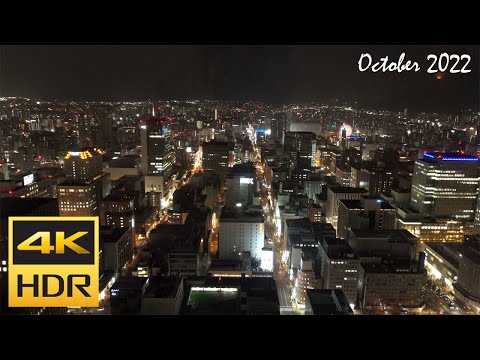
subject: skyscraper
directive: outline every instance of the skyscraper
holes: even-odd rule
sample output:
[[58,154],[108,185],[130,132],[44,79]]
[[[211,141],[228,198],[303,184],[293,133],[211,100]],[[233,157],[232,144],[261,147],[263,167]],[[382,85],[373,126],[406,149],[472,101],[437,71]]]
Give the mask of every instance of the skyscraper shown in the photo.
[[304,169],[308,169],[315,166],[316,152],[316,137],[315,133],[307,132],[285,132],[284,145],[285,152],[287,152],[293,159],[297,161],[297,169],[301,170]]
[[447,217],[467,222],[473,221],[477,200],[479,175],[478,174],[478,157],[461,154],[439,153],[425,153],[421,159],[416,159],[412,184],[411,206],[426,216],[437,218]]
[[168,200],[170,191],[173,185],[172,178],[173,146],[170,129],[168,125],[168,120],[159,118],[152,117],[152,118],[140,121],[141,144],[142,152],[142,174],[145,178],[145,192],[150,200],[150,205],[159,207]]
[[229,146],[227,142],[209,142],[202,145],[203,159],[203,169],[205,172],[209,172],[221,175],[225,175],[228,173],[229,153]]
[[251,165],[245,164],[247,165],[235,165],[231,170],[227,177],[226,205],[230,207],[234,207],[240,204],[244,206],[253,204],[253,199],[256,176],[255,168]]
[[147,176],[162,176],[167,177],[171,174],[172,170],[173,145],[170,135],[170,130],[167,124],[167,119],[151,118],[140,122],[141,141],[142,151],[142,175]]

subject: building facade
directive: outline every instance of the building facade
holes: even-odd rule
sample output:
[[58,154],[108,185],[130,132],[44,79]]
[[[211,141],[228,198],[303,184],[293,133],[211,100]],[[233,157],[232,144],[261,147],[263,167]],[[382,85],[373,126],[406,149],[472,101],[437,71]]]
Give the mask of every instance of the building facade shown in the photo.
[[479,180],[478,171],[478,162],[479,158],[475,156],[444,153],[424,153],[423,158],[415,160],[414,174],[412,181],[411,206],[424,215],[435,218],[449,217],[459,221],[472,222],[474,218],[478,193],[478,184]]

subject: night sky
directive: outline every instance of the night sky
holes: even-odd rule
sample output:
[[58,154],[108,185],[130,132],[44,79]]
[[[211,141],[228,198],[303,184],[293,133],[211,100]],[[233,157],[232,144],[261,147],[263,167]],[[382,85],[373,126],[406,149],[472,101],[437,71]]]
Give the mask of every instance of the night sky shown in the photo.
[[[2,71],[0,75],[0,88],[2,95],[82,100],[198,99],[255,100],[276,103],[341,100],[356,101],[365,106],[396,110],[403,110],[406,106],[412,111],[457,111],[463,106],[479,108],[478,47],[466,46],[344,46],[319,45],[311,46],[297,45],[209,46],[205,45],[151,46],[31,46],[4,46],[2,56]],[[392,60],[397,60],[400,52],[406,52],[406,59],[419,62],[421,69],[418,73],[385,73],[359,72],[357,62],[362,52],[369,52],[375,60],[388,54]],[[429,53],[445,52],[461,54],[466,53],[472,55],[471,74],[446,74],[440,81],[432,74],[427,74],[428,63],[426,57]]]

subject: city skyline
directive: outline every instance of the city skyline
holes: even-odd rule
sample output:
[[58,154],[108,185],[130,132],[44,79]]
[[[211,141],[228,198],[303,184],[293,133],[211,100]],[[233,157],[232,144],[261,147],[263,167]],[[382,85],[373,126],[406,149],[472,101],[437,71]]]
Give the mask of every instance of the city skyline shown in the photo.
[[0,90],[0,314],[55,315],[480,315],[480,114],[478,106],[478,48],[456,46],[352,46],[39,46],[1,47]]
[[[362,106],[388,110],[401,111],[405,108],[415,111],[456,113],[465,108],[477,110],[480,99],[478,75],[478,46],[371,46],[351,45],[347,46],[319,45],[266,45],[202,46],[197,45],[167,46],[124,45],[92,46],[38,46],[2,46],[0,60],[0,95],[63,99],[68,100],[124,101],[154,99],[205,99],[257,101],[277,104],[281,103],[332,102],[336,99],[352,103],[356,101]],[[418,61],[424,71],[414,73],[383,73],[359,72],[357,63],[362,53],[370,53],[377,62],[382,56],[389,56],[390,61],[397,61],[403,51],[408,59]],[[427,55],[431,53],[439,54],[444,51],[470,54],[472,72],[468,74],[427,74],[425,70],[428,66]]]

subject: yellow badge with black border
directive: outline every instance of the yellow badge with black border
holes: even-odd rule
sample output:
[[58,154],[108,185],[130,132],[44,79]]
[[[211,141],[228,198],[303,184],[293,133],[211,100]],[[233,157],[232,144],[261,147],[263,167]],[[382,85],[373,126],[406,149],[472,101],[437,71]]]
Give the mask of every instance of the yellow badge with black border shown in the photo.
[[99,303],[99,226],[98,217],[9,217],[9,278],[9,307],[98,307]]

